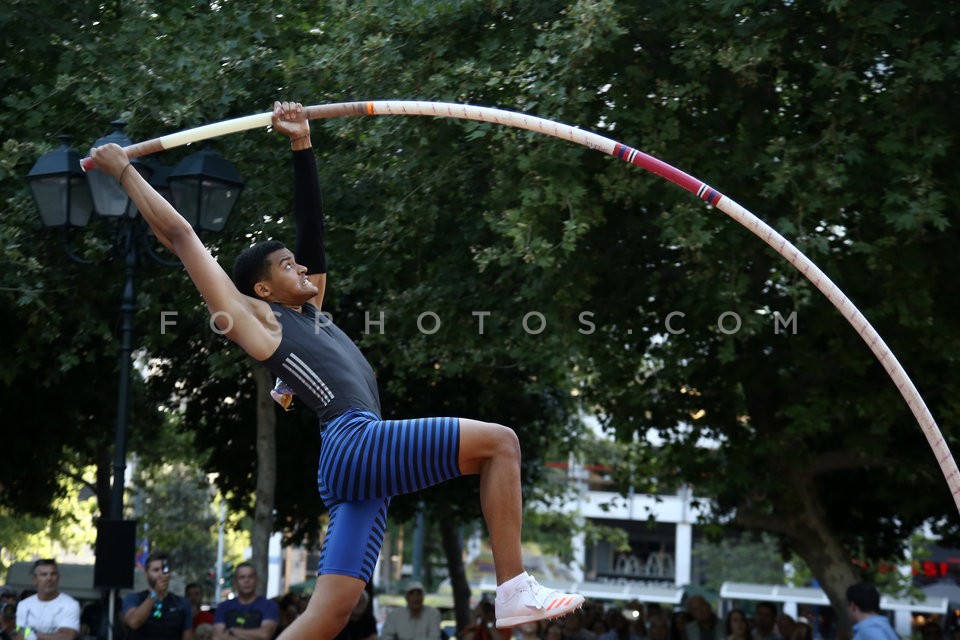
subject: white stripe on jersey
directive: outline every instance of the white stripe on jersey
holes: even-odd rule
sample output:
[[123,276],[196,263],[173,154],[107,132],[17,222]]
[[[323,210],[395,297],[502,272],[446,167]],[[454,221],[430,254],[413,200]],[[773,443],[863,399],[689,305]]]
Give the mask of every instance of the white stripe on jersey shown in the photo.
[[335,397],[333,393],[323,380],[304,361],[291,352],[284,361],[282,366],[286,370],[292,373],[302,384],[306,385],[321,402],[325,406],[329,404]]

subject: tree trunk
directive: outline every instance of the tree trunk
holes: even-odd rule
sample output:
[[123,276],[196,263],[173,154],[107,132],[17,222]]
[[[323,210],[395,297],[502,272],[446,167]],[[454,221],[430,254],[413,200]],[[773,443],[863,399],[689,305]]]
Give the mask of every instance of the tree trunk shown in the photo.
[[264,366],[254,365],[253,371],[256,384],[257,428],[257,438],[256,442],[257,460],[256,496],[254,512],[254,520],[251,534],[252,562],[259,577],[258,594],[264,595],[267,586],[269,551],[269,540],[272,532],[276,482],[276,415],[270,392],[274,384],[273,376]]
[[796,482],[795,489],[803,507],[801,513],[789,523],[785,537],[788,543],[807,564],[819,582],[821,587],[829,599],[837,617],[842,637],[850,637],[852,623],[849,617],[845,593],[847,587],[859,581],[859,575],[851,561],[850,555],[831,528],[811,482]]
[[[847,587],[859,581],[861,577],[851,561],[851,555],[831,526],[817,488],[817,471],[806,465],[799,468],[786,466],[779,471],[788,479],[789,492],[759,492],[774,505],[772,514],[765,511],[751,512],[750,503],[763,504],[764,500],[745,499],[738,509],[737,522],[750,530],[774,533],[783,537],[788,547],[804,560],[828,598],[837,617],[839,637],[850,638],[852,632],[845,594]],[[773,395],[763,391],[751,394],[749,401],[749,415],[757,417],[758,423],[785,428],[777,422],[775,410],[779,400]],[[786,517],[778,514],[792,514]]]
[[471,592],[466,576],[463,558],[462,545],[458,527],[448,519],[442,519],[439,525],[445,555],[454,598],[455,615],[458,632],[471,622],[470,600]]

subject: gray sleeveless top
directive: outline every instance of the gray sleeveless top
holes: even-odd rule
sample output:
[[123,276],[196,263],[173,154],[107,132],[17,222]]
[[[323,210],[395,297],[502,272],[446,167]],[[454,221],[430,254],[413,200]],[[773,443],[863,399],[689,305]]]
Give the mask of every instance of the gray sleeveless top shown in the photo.
[[270,303],[282,328],[281,342],[277,349],[264,363],[273,373],[294,389],[297,399],[315,411],[324,425],[351,408],[366,409],[381,417],[381,411],[377,383],[372,368],[353,341],[326,316],[311,304],[304,304],[300,313],[276,303]]

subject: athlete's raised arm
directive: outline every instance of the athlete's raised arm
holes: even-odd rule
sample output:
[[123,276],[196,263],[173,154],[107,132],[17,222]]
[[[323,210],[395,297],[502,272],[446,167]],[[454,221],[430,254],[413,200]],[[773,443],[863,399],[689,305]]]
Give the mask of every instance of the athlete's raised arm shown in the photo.
[[307,268],[308,279],[316,285],[318,293],[310,302],[319,309],[324,295],[327,270],[325,252],[325,224],[323,203],[315,155],[312,146],[309,121],[300,103],[279,101],[274,103],[273,127],[290,137],[294,178],[294,214],[297,232],[294,252],[297,262]]
[[180,259],[203,298],[217,325],[230,338],[256,359],[263,360],[271,355],[279,343],[279,336],[269,331],[271,312],[268,303],[241,294],[227,274],[211,255],[188,222],[132,167],[123,150],[115,143],[92,149],[90,154],[98,168],[117,179],[136,205],[144,219],[154,230],[159,240]]

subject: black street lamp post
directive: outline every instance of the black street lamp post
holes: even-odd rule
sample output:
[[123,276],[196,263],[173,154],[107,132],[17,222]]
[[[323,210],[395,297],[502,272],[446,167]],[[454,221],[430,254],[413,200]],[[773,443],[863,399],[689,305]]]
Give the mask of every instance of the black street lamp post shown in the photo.
[[[94,214],[114,220],[113,252],[123,260],[125,281],[120,307],[121,321],[119,360],[119,382],[109,521],[123,522],[123,500],[128,428],[133,329],[136,306],[135,274],[145,255],[162,264],[179,264],[162,258],[154,249],[152,238],[136,207],[116,179],[96,169],[84,173],[80,165],[80,155],[68,146],[70,137],[61,135],[62,146],[40,157],[27,176],[44,227],[62,229],[64,250],[72,261],[83,263],[92,262],[77,255],[70,246],[68,235],[71,229],[86,226]],[[172,170],[153,159],[132,159],[133,165],[199,232],[221,231],[244,185],[232,164],[208,147],[185,158]],[[132,549],[128,565],[124,557],[108,564],[122,569],[104,571],[115,576],[98,586],[125,587],[128,579],[132,586]],[[123,132],[124,122],[114,121],[114,132],[97,141],[94,146],[112,142],[126,147],[132,143]],[[110,544],[103,544],[104,531],[98,528],[97,559],[99,569],[101,549],[111,556],[118,551]]]

